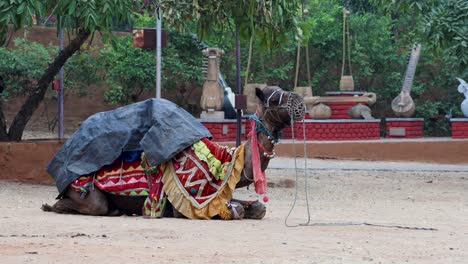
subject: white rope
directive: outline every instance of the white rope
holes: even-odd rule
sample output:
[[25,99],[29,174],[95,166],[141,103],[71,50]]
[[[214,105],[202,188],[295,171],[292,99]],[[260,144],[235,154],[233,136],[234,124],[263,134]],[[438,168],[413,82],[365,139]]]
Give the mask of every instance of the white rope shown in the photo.
[[306,146],[305,127],[305,123],[303,119],[302,122],[303,132],[304,154],[305,167],[304,171],[305,185],[304,183],[305,188],[305,192],[307,209],[308,219],[306,223],[296,224],[298,225],[292,225],[288,224],[288,219],[293,210],[295,206],[297,201],[298,191],[298,172],[297,159],[295,143],[294,121],[291,114],[291,122],[292,138],[293,152],[295,168],[295,194],[292,206],[285,219],[285,226],[290,227],[294,227],[306,225],[309,225],[311,219],[308,198],[307,172],[307,163]]
[[374,224],[366,222],[327,222],[317,223],[319,222],[311,223],[310,208],[308,198],[308,193],[307,156],[306,140],[305,131],[305,123],[302,119],[303,138],[304,152],[304,165],[305,197],[306,201],[307,211],[308,218],[306,223],[301,223],[294,225],[288,224],[288,220],[295,206],[297,201],[298,191],[298,173],[297,158],[295,144],[294,122],[291,116],[292,141],[295,169],[295,193],[293,203],[285,219],[284,223],[286,227],[311,226],[369,226],[387,228],[391,228],[413,230],[438,231],[434,228],[418,227],[413,227],[397,225],[392,225]]
[[270,100],[275,93],[279,91],[277,90],[273,91],[273,92],[268,98],[266,103],[266,107],[269,108],[269,104]]

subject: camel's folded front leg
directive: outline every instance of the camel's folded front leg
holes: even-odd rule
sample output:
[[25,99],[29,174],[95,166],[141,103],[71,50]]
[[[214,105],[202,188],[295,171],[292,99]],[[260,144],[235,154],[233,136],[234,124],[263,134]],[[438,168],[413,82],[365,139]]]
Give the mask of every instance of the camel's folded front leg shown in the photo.
[[244,218],[247,219],[255,219],[259,220],[263,218],[265,216],[266,212],[266,206],[262,203],[257,200],[258,201],[246,201],[234,199],[230,201],[236,203],[241,204],[244,209],[245,213]]

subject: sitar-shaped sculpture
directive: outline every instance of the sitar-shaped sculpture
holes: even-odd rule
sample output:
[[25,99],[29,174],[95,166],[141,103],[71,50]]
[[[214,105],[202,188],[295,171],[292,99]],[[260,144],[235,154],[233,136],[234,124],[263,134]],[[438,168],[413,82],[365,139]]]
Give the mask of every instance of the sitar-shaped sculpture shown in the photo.
[[415,110],[415,105],[411,97],[410,93],[415,73],[416,68],[419,58],[420,54],[421,46],[420,44],[415,44],[412,49],[410,57],[406,72],[404,81],[402,89],[400,94],[392,101],[391,106],[396,116],[407,117],[412,116]]

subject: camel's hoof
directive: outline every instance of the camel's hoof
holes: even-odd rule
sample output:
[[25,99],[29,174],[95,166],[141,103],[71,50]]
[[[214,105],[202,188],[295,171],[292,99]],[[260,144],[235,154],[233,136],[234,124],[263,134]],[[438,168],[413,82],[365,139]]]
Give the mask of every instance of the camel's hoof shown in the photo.
[[266,212],[266,206],[262,203],[258,201],[257,201],[245,206],[245,214],[244,218],[249,219],[255,219],[259,220],[263,218],[265,216]]

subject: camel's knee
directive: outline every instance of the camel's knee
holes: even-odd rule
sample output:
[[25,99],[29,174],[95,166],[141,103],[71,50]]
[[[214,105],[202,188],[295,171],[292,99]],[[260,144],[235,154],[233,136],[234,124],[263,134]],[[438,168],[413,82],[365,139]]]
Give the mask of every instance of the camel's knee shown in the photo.
[[266,212],[266,206],[262,203],[258,201],[245,201],[234,199],[231,200],[241,204],[245,211],[244,219],[255,219],[259,220],[261,219],[265,216]]
[[240,220],[244,218],[245,216],[245,210],[241,203],[231,201],[228,207],[231,213],[231,219],[234,220]]
[[230,201],[226,204],[225,208],[220,211],[217,217],[218,217],[223,220],[240,220],[244,218],[245,212],[244,207],[239,203],[234,201]]

